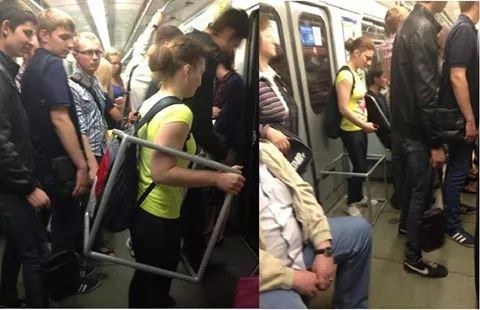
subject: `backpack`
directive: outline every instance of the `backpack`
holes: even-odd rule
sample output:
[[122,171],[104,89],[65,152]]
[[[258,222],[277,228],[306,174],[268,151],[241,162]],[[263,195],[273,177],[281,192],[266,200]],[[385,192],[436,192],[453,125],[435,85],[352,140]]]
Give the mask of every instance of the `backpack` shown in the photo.
[[353,77],[353,82],[350,94],[351,96],[355,87],[355,77],[351,69],[347,66],[342,66],[336,74],[329,96],[329,98],[326,106],[324,123],[325,129],[326,134],[328,138],[335,139],[340,137],[340,127],[342,116],[339,110],[338,105],[338,98],[336,89],[335,82],[340,72],[344,70],[347,70],[351,72]]
[[[138,161],[138,145],[131,143],[127,144],[125,154],[116,161],[118,153],[124,143],[120,137],[112,137],[108,144],[106,151],[99,166],[97,174],[97,181],[95,189],[95,194],[97,198],[96,211],[103,202],[104,196],[107,196],[106,206],[102,220],[102,227],[111,232],[120,232],[130,227],[130,224],[135,210],[138,208],[155,186],[153,181],[138,200],[138,171],[137,167]],[[170,96],[162,99],[158,102],[142,117],[135,123],[125,130],[128,135],[135,136],[140,128],[147,123],[159,112],[170,105],[182,103],[177,97]],[[117,174],[110,177],[110,176],[115,163],[119,168]],[[113,186],[107,187],[109,179]]]

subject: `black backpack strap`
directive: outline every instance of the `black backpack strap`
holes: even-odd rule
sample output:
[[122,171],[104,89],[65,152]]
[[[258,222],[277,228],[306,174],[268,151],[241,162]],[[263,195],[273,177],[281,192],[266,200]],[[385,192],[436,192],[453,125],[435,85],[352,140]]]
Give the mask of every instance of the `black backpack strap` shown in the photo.
[[131,110],[130,103],[130,99],[131,93],[130,95],[131,87],[131,82],[135,69],[141,64],[137,64],[133,66],[130,72],[129,77],[127,82],[126,95],[126,99],[124,112],[124,116],[127,116]]
[[136,208],[140,207],[140,206],[147,197],[151,191],[155,188],[156,184],[153,182],[151,182],[147,188],[142,194],[140,198],[138,199],[136,204]]
[[160,100],[154,105],[150,109],[144,116],[141,116],[140,120],[135,125],[135,135],[136,135],[139,129],[147,123],[159,112],[163,109],[171,105],[176,104],[181,104],[182,102],[180,99],[174,96],[168,96],[166,97],[165,97]]
[[[169,96],[163,98],[159,101],[147,112],[145,116],[142,116],[138,122],[135,126],[135,136],[138,131],[142,126],[146,124],[159,112],[163,109],[171,105],[176,104],[181,104],[182,102],[180,99],[174,96]],[[139,207],[153,189],[155,188],[156,184],[153,182],[149,184],[148,188],[144,191],[140,197],[137,202],[137,207]],[[186,142],[185,141],[184,150],[186,146]],[[187,139],[189,139],[190,133]]]
[[70,75],[70,80],[77,84],[86,90],[92,97],[102,115],[104,114],[104,111],[102,111],[102,107],[100,101],[100,100],[97,96],[93,88],[88,86],[81,82],[82,81],[72,75],[71,77]]
[[355,87],[355,83],[356,83],[354,74],[352,70],[346,65],[345,65],[341,67],[338,71],[336,75],[337,78],[340,72],[345,70],[349,71],[352,75],[353,79],[353,82],[350,94],[350,96],[352,95]]

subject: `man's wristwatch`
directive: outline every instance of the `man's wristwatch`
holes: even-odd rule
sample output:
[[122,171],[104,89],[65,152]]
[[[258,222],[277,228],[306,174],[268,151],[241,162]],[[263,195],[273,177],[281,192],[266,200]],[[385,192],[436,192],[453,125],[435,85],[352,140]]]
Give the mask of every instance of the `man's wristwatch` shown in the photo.
[[315,250],[315,255],[323,255],[327,257],[331,257],[333,255],[333,251],[331,247],[326,247],[324,248]]

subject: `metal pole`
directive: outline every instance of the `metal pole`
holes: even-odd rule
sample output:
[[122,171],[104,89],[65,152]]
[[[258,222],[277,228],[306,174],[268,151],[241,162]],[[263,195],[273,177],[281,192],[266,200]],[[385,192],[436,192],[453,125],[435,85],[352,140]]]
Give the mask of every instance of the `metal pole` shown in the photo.
[[95,217],[92,230],[90,236],[86,241],[84,248],[84,254],[88,253],[91,249],[93,245],[94,239],[98,232],[100,228],[101,220],[102,220],[108,198],[110,195],[120,167],[121,162],[122,163],[125,156],[125,152],[129,144],[128,139],[123,139],[121,143],[114,163],[109,177],[104,190],[104,193],[100,202],[100,204]]
[[93,228],[90,234],[89,212],[90,208],[85,212],[84,235],[84,252],[86,256],[123,265],[144,271],[160,275],[187,281],[196,282],[200,281],[203,276],[217,239],[224,221],[226,220],[229,208],[233,198],[232,194],[227,195],[225,199],[221,210],[200,265],[197,275],[186,259],[186,268],[192,274],[190,276],[180,273],[119,258],[91,251],[95,237],[98,232],[108,199],[110,195],[121,164],[126,154],[127,147],[132,143],[140,145],[161,151],[173,156],[184,158],[198,164],[199,163],[210,168],[223,171],[240,174],[241,172],[228,166],[222,164],[199,156],[193,156],[187,153],[170,148],[161,146],[129,135],[119,130],[114,130],[114,134],[118,135],[122,140],[109,177],[93,224]]
[[228,194],[225,199],[223,205],[216,223],[212,234],[209,240],[205,253],[198,270],[197,277],[201,279],[205,271],[207,264],[212,252],[220,232],[221,227],[223,223],[226,218],[227,212],[229,210],[231,202],[233,198],[233,194]]

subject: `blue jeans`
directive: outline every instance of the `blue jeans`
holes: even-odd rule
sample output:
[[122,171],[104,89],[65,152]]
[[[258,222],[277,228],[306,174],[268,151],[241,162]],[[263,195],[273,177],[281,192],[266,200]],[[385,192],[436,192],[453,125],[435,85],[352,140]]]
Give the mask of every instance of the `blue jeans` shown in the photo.
[[424,212],[429,205],[433,196],[432,185],[433,171],[430,165],[430,151],[426,144],[421,141],[413,140],[396,135],[392,135],[393,139],[393,146],[397,153],[399,164],[405,168],[402,175],[395,176],[402,180],[400,191],[398,194],[398,201],[402,209],[400,220],[400,225],[407,228],[405,255],[406,261],[415,262],[422,257],[419,241],[420,226],[419,222]]
[[48,307],[48,303],[47,294],[44,290],[41,277],[40,268],[48,252],[45,229],[39,220],[35,211],[24,198],[14,194],[0,196],[0,206],[4,216],[5,224],[6,239],[2,262],[0,292],[2,300],[7,304],[16,302],[17,296],[17,280],[20,264],[23,266],[23,282],[25,289],[27,307],[32,308],[43,308]]
[[473,145],[462,142],[454,143],[449,144],[449,153],[446,173],[444,185],[443,194],[446,216],[446,229],[448,233],[455,233],[461,226],[459,215],[460,192],[467,178],[470,165],[470,160],[473,149]]
[[[337,266],[333,301],[332,308],[368,308],[368,295],[370,268],[371,252],[371,228],[367,221],[360,217],[338,217],[328,219],[332,236],[332,246],[334,253],[334,259]],[[260,308],[275,308],[298,309],[307,308],[300,295],[293,290],[283,290],[279,289],[259,293]],[[312,245],[307,245],[303,252],[305,263],[308,269],[312,266],[314,259],[314,253]]]

